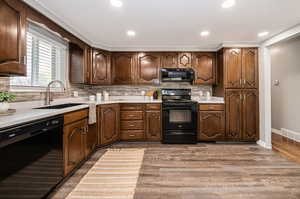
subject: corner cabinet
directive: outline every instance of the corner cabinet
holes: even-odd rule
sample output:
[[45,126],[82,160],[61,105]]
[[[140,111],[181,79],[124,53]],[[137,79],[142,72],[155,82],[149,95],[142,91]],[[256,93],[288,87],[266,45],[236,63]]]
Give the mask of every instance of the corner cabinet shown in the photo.
[[195,79],[194,83],[197,84],[206,84],[211,85],[216,83],[216,53],[210,52],[201,52],[197,53],[193,53],[192,56],[192,68],[194,69],[195,73]]
[[100,121],[98,125],[98,131],[100,134],[98,137],[99,141],[98,142],[99,145],[106,145],[114,142],[118,140],[119,138],[119,119],[120,111],[119,104],[110,104],[108,105],[101,105],[98,109],[98,121]]
[[161,60],[160,54],[156,53],[139,53],[138,55],[137,74],[137,83],[140,84],[150,84],[159,83],[159,79]]
[[69,43],[69,54],[70,70],[69,74],[70,82],[74,84],[84,84],[89,82],[87,81],[91,78],[87,75],[87,65],[90,64],[88,58],[89,58],[89,54],[88,54],[90,50],[87,46],[85,47],[80,46],[74,43]]
[[0,3],[0,65],[0,76],[26,76],[26,16],[24,6],[23,4],[16,0],[1,0]]
[[259,104],[258,91],[255,89],[227,89],[226,92],[226,136],[228,141],[257,141],[259,137]]
[[112,57],[112,74],[113,84],[130,84],[134,83],[135,80],[133,75],[136,68],[136,54],[134,53],[114,53]]
[[93,49],[92,52],[92,57],[91,72],[90,76],[91,80],[91,84],[100,85],[107,85],[111,84],[111,55],[110,53],[95,49]]

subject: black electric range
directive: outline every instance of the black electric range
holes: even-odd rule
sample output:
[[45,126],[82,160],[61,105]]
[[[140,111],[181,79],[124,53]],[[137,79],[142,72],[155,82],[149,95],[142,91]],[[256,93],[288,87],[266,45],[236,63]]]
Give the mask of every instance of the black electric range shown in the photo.
[[166,144],[193,144],[197,143],[197,102],[191,100],[191,89],[162,89],[162,112],[163,118],[162,116],[163,128],[163,137],[162,141]]

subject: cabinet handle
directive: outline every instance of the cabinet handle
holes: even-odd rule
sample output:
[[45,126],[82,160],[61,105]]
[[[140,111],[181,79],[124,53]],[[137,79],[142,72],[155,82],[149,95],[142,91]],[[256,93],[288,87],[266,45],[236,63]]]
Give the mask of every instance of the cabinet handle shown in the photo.
[[246,80],[244,78],[243,82],[245,86],[246,84]]
[[243,100],[243,96],[244,95],[240,94],[240,100]]
[[240,79],[240,85],[242,85],[242,79]]
[[135,135],[134,134],[130,134],[129,137],[135,137]]
[[136,125],[129,125],[130,127],[134,127]]

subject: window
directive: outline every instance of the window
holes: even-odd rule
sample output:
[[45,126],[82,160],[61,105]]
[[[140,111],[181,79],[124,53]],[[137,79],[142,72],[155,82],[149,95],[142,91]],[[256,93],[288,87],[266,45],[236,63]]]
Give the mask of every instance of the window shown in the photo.
[[26,87],[30,89],[45,87],[53,80],[61,80],[62,82],[66,82],[66,75],[68,47],[68,43],[59,36],[51,32],[46,29],[31,22],[28,22],[27,41],[26,40],[27,48],[27,77],[15,77],[11,78],[11,83],[12,87],[17,89],[19,88],[26,89]]

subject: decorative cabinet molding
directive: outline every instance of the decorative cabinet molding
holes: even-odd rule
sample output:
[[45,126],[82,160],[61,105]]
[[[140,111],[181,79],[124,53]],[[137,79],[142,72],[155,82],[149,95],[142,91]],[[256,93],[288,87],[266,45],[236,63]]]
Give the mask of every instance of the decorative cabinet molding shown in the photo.
[[130,84],[134,83],[135,79],[135,72],[134,72],[136,68],[136,54],[134,53],[114,53],[112,57],[112,70],[113,84]]
[[161,139],[161,111],[157,111],[151,110],[153,111],[146,111],[146,137],[148,141],[160,141]]
[[192,58],[192,57],[191,53],[179,53],[178,56],[178,67],[181,68],[191,68]]
[[95,49],[93,49],[92,61],[91,72],[91,84],[95,84],[102,85],[111,84],[111,57],[110,53],[109,53]]
[[175,53],[169,52],[171,53],[162,53],[161,60],[161,68],[178,68],[178,53],[174,52]]
[[160,54],[156,53],[140,53],[138,56],[137,79],[138,77],[137,82],[139,84],[154,84],[159,82],[160,66],[161,63],[160,62],[161,59]]
[[206,84],[211,85],[216,83],[216,70],[215,72],[216,64],[216,54],[214,53],[210,53],[201,52],[197,53],[193,53],[192,56],[192,68],[194,69],[195,73],[195,84]]
[[225,138],[225,115],[224,111],[200,111],[199,114],[199,126],[198,137],[200,141],[223,141]]

